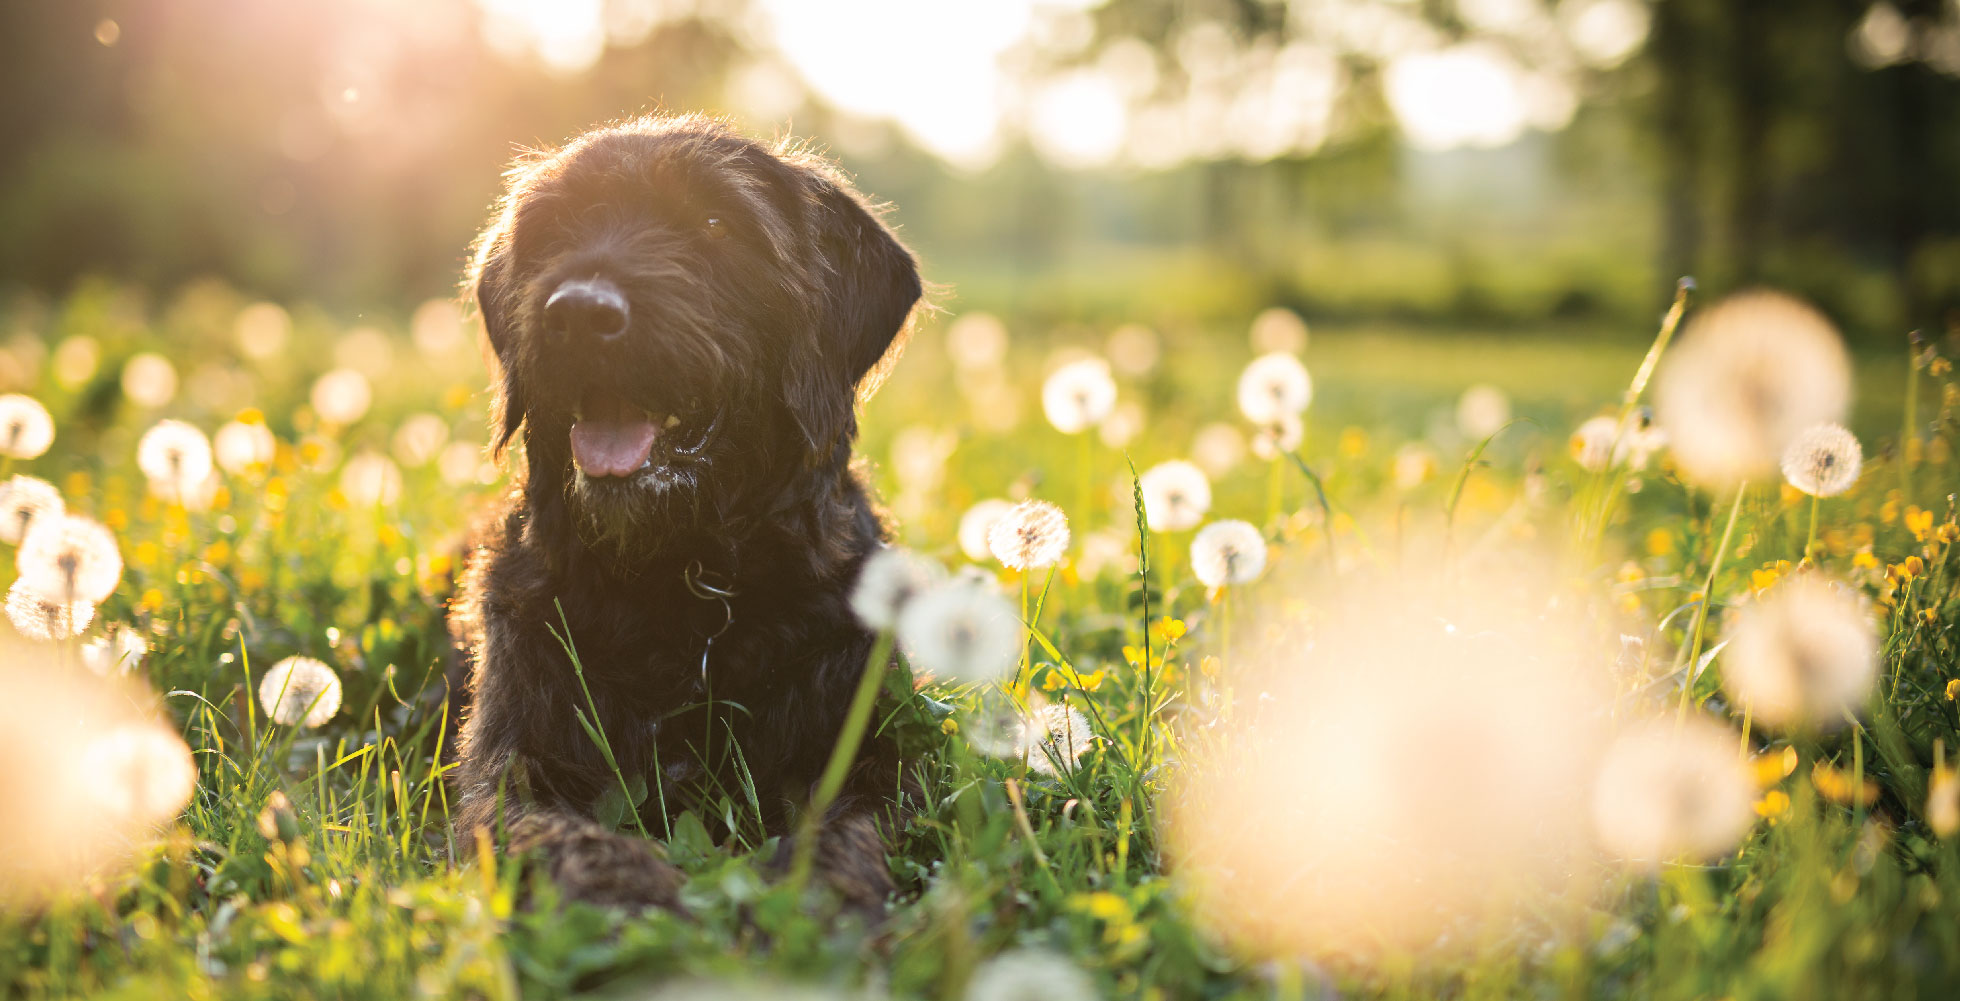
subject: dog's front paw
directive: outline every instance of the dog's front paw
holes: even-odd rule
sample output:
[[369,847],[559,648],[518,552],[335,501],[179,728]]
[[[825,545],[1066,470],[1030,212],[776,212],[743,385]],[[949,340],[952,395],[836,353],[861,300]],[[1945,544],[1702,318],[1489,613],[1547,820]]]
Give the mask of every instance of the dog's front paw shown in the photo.
[[510,853],[531,855],[544,869],[565,899],[635,911],[653,908],[678,909],[679,891],[684,881],[682,873],[663,858],[654,842],[609,830],[586,818],[562,813],[534,813],[519,819],[510,829]]

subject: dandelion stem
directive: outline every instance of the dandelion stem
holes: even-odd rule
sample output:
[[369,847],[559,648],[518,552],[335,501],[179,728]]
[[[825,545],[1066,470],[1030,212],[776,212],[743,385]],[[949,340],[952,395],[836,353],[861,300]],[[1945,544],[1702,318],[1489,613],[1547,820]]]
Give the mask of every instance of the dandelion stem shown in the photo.
[[1917,407],[1918,381],[1917,336],[1909,335],[1908,367],[1899,455],[1901,499],[1903,503],[1911,497],[1911,478],[1910,459],[1913,444],[1917,439]]
[[1692,641],[1678,709],[1677,725],[1685,718],[1697,676],[1709,607],[1713,602],[1716,579],[1727,554],[1743,501],[1748,489],[1748,481],[1738,486],[1725,529],[1711,558],[1711,565],[1703,586],[1694,624]]
[[1330,570],[1339,575],[1339,564],[1335,550],[1335,537],[1331,506],[1328,500],[1322,481],[1297,453],[1287,453],[1288,457],[1309,481],[1314,489],[1318,503],[1323,515],[1323,531],[1327,541]]
[[1600,537],[1604,532],[1608,507],[1606,485],[1608,478],[1615,470],[1622,440],[1627,433],[1629,422],[1664,353],[1675,335],[1685,314],[1695,284],[1692,278],[1684,277],[1678,280],[1676,293],[1669,309],[1664,316],[1656,337],[1624,394],[1616,422],[1615,435],[1607,450],[1607,460],[1591,479],[1579,509],[1582,520],[1578,528],[1587,544],[1589,559],[1597,552]]
[[1810,560],[1817,535],[1818,516],[1821,498],[1815,494],[1811,498],[1809,524],[1806,541],[1802,555],[1802,559]]
[[800,890],[807,880],[816,843],[819,836],[824,816],[836,798],[861,745],[877,693],[884,679],[892,647],[890,632],[881,631],[876,638],[836,742],[805,816],[795,847],[791,881],[792,886]]

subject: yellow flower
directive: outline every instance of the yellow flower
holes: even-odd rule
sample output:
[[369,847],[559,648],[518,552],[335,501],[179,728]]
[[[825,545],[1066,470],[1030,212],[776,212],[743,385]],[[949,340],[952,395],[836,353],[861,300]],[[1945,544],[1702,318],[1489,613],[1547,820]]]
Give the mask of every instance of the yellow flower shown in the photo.
[[255,407],[249,407],[240,411],[235,418],[240,424],[265,424],[265,416],[263,411]]
[[1670,530],[1663,528],[1657,528],[1650,531],[1646,536],[1645,545],[1646,551],[1652,556],[1665,556],[1671,554],[1675,548],[1674,534]]
[[1798,755],[1794,747],[1787,746],[1780,751],[1773,752],[1769,751],[1752,759],[1751,764],[1756,780],[1761,787],[1768,787],[1776,784],[1794,771],[1798,762]]
[[105,513],[103,519],[104,524],[112,530],[119,533],[125,531],[129,525],[129,517],[127,511],[121,508],[113,508]]
[[1948,701],[1956,701],[1958,697],[1961,697],[1961,679],[1951,679],[1947,684],[1945,690],[1945,696]]
[[1759,816],[1774,824],[1788,814],[1790,806],[1789,796],[1781,790],[1771,789],[1759,800],[1752,805]]
[[1944,377],[1952,371],[1953,365],[1949,360],[1943,357],[1936,357],[1929,365],[1928,370],[1934,377]]
[[462,408],[471,400],[472,390],[466,385],[459,383],[449,386],[444,395],[444,405],[447,409],[457,410]]
[[153,613],[161,609],[165,600],[162,592],[156,588],[150,588],[143,592],[138,605],[139,611]]
[[1924,541],[1932,531],[1933,525],[1933,512],[1929,510],[1924,510],[1916,506],[1909,505],[1906,510],[1905,525],[1914,535],[1916,540]]
[[954,718],[950,716],[942,720],[940,727],[942,733],[950,735],[957,734],[959,730],[958,724]]
[[1852,564],[1855,568],[1867,570],[1876,569],[1880,566],[1880,562],[1871,551],[1869,547],[1860,549],[1853,557]]
[[1369,445],[1369,438],[1366,432],[1358,427],[1351,426],[1344,429],[1339,436],[1337,448],[1340,456],[1347,459],[1358,459],[1367,452]]
[[1156,644],[1163,645],[1168,645],[1183,637],[1187,630],[1186,624],[1181,620],[1176,618],[1166,617],[1158,620],[1151,628],[1151,637]]
[[1878,784],[1868,777],[1856,786],[1851,772],[1836,768],[1821,760],[1814,767],[1811,774],[1812,783],[1819,793],[1831,801],[1845,805],[1860,805],[1870,805],[1878,799],[1880,791]]
[[1925,570],[1925,562],[1918,556],[1909,556],[1901,565],[1904,578],[1911,579],[1923,574]]

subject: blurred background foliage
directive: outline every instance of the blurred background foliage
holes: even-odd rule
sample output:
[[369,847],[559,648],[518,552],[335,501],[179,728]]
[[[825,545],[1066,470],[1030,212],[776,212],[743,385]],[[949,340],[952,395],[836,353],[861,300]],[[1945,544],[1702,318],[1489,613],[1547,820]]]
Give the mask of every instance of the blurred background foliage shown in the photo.
[[1945,333],[1955,323],[1957,196],[1956,8],[1952,0],[1138,0],[953,4],[771,0],[293,0],[21,0],[0,10],[0,297],[51,302],[91,275],[131,282],[163,299],[212,276],[248,295],[393,316],[451,290],[515,147],[554,144],[599,120],[653,108],[723,111],[755,133],[813,136],[885,200],[955,311],[988,307],[1031,323],[1142,321],[1175,332],[1287,304],[1312,320],[1583,331],[1650,321],[1679,273],[1715,288],[1771,283],[1815,299],[1857,339],[1891,344],[1909,327]]

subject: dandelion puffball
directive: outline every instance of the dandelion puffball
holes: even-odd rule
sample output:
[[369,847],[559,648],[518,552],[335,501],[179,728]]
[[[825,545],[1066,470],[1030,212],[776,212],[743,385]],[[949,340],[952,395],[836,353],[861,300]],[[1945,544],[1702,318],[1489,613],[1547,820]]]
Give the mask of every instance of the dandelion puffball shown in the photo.
[[1031,742],[1022,751],[1031,770],[1045,774],[1073,770],[1081,757],[1093,745],[1093,733],[1088,719],[1082,712],[1064,703],[1050,703],[1035,709],[1030,725],[1026,730]]
[[250,305],[241,310],[234,323],[234,339],[241,352],[251,359],[264,360],[277,354],[285,347],[291,328],[290,316],[283,307],[268,301]]
[[1153,466],[1142,474],[1138,483],[1143,499],[1147,525],[1152,531],[1171,532],[1186,530],[1197,526],[1209,509],[1212,500],[1210,483],[1203,471],[1189,461],[1173,460]]
[[896,627],[900,615],[911,601],[945,579],[945,571],[940,565],[907,550],[887,547],[874,552],[864,563],[850,599],[851,609],[868,628],[878,631],[890,631]]
[[1194,438],[1191,451],[1194,460],[1209,476],[1220,477],[1229,472],[1244,459],[1247,449],[1245,436],[1233,425],[1215,421],[1200,428]]
[[1067,519],[1060,508],[1049,502],[1031,499],[1016,505],[992,523],[988,533],[988,548],[997,560],[1010,569],[1031,570],[1053,566],[1060,561],[1069,543],[1070,535]]
[[159,354],[146,352],[133,356],[126,362],[121,375],[121,386],[126,397],[141,407],[151,409],[163,407],[176,395],[178,380],[176,369],[169,360]]
[[1282,353],[1297,354],[1307,348],[1309,330],[1298,314],[1284,307],[1271,307],[1261,312],[1254,318],[1249,331],[1249,341],[1254,351],[1262,353]]
[[1619,425],[1615,418],[1607,416],[1597,416],[1582,423],[1569,437],[1569,451],[1576,463],[1589,472],[1597,472],[1606,468],[1615,456]]
[[214,438],[213,447],[217,464],[231,475],[241,475],[269,468],[276,454],[277,443],[273,433],[261,422],[231,421],[220,427]]
[[1481,440],[1495,433],[1509,421],[1511,416],[1510,400],[1502,390],[1487,384],[1479,384],[1468,387],[1460,397],[1454,413],[1458,429],[1468,438]]
[[989,372],[999,368],[1005,359],[1010,336],[1005,325],[994,315],[982,312],[973,312],[960,315],[948,326],[946,333],[947,350],[957,369],[964,373]]
[[991,554],[989,538],[993,525],[1015,507],[1013,502],[995,497],[977,502],[962,514],[957,531],[958,541],[961,549],[968,559],[979,561],[987,559]]
[[1603,848],[1627,860],[1653,868],[1677,859],[1707,860],[1733,850],[1753,824],[1754,781],[1748,767],[1737,754],[1738,736],[1723,726],[1699,717],[1679,725],[1671,717],[1642,724],[1617,737],[1603,756],[1595,781],[1592,811],[1596,834]]
[[340,483],[341,491],[352,504],[363,507],[385,506],[394,504],[400,497],[403,485],[402,474],[394,462],[377,453],[365,452],[349,459],[343,468]]
[[177,734],[148,721],[119,725],[91,738],[80,756],[79,767],[90,792],[109,814],[134,825],[153,825],[174,817],[190,799],[196,787],[197,772],[190,750]]
[[1310,406],[1312,395],[1312,382],[1306,367],[1292,354],[1276,352],[1258,357],[1245,368],[1238,382],[1237,399],[1242,414],[1255,425],[1270,425],[1286,416],[1298,416]]
[[16,580],[7,592],[5,604],[6,615],[18,634],[29,640],[48,642],[69,639],[84,631],[94,616],[94,607],[86,602],[64,602],[48,596],[34,589],[24,580]]
[[337,674],[326,664],[316,659],[303,656],[291,656],[274,664],[259,683],[258,692],[260,704],[273,721],[282,725],[317,727],[332,719],[341,705],[342,687]]
[[349,425],[360,419],[368,410],[372,400],[372,391],[367,377],[357,370],[350,368],[339,368],[323,374],[313,385],[310,395],[310,403],[322,420],[335,425]]
[[210,477],[213,467],[213,455],[210,443],[201,430],[185,422],[166,419],[147,430],[138,443],[137,464],[157,492],[175,498],[191,495]]
[[1113,367],[1127,375],[1136,376],[1147,374],[1157,364],[1160,354],[1158,335],[1151,328],[1132,323],[1120,326],[1111,333],[1106,343],[1106,350]]
[[26,586],[58,602],[100,604],[116,589],[124,566],[114,536],[106,527],[86,517],[67,515],[53,519],[40,519],[30,528],[15,557],[20,579]]
[[1078,434],[1097,424],[1110,414],[1116,403],[1117,389],[1107,362],[1099,358],[1082,358],[1059,367],[1045,381],[1042,391],[1042,402],[1046,417],[1057,430],[1065,434]]
[[1038,949],[1017,949],[992,957],[977,967],[967,985],[964,1001],[1094,1001],[1100,996],[1090,977],[1068,959],[1050,951]]
[[80,649],[82,663],[91,672],[99,676],[106,676],[127,674],[134,670],[148,653],[148,643],[134,627],[123,623],[110,624],[103,634],[85,641]]
[[18,394],[0,395],[0,454],[15,459],[32,459],[44,454],[52,443],[55,433],[53,421],[45,407],[33,398]]
[[1017,615],[1007,601],[982,584],[955,580],[913,598],[898,615],[897,636],[913,663],[945,679],[958,682],[997,681],[1013,669],[1021,653],[1022,631]]
[[0,541],[18,545],[37,521],[59,518],[65,514],[65,506],[57,489],[45,480],[25,475],[15,475],[4,486],[0,486]]
[[1862,448],[1857,438],[1845,428],[1835,423],[1825,423],[1810,428],[1793,440],[1782,458],[1782,470],[1787,481],[1799,491],[1815,497],[1832,497],[1849,490],[1858,479],[1863,459]]
[[391,447],[396,458],[403,464],[412,468],[423,466],[434,460],[448,440],[450,432],[449,422],[437,414],[424,412],[411,415],[403,421],[393,437]]
[[1211,588],[1247,583],[1257,578],[1266,565],[1267,547],[1264,537],[1256,527],[1242,520],[1222,520],[1206,525],[1193,538],[1190,554],[1194,573],[1202,583]]
[[1656,381],[1656,414],[1683,477],[1706,486],[1723,486],[1763,476],[1775,467],[1794,438],[1817,423],[1841,421],[1850,398],[1850,364],[1840,337],[1828,320],[1810,306],[1780,292],[1756,291],[1736,294],[1707,309],[1690,322],[1681,342],[1664,360]]
[[1871,622],[1856,594],[1812,577],[1793,577],[1785,580],[1739,613],[1722,657],[1723,683],[1735,703],[1748,706],[1765,726],[1786,728],[1811,727],[1830,729],[1843,724],[1845,714],[1861,707],[1869,694],[1877,667],[1877,643]]
[[1304,441],[1305,429],[1303,420],[1297,415],[1283,415],[1275,421],[1258,426],[1252,438],[1251,449],[1254,455],[1262,461],[1273,461],[1296,451]]

